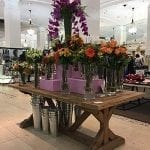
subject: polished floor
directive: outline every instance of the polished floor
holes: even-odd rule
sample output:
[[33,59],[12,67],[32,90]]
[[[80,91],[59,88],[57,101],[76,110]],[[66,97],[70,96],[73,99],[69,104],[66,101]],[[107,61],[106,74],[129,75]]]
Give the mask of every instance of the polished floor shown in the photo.
[[[18,123],[29,116],[31,113],[30,96],[24,94],[16,90],[6,86],[0,86],[0,150],[87,150],[86,146],[73,140],[66,136],[61,135],[56,138],[54,138],[49,135],[44,134],[42,131],[36,131],[32,128],[24,129],[19,128]],[[110,122],[110,126],[113,131],[119,135],[123,136],[126,140],[125,144],[115,149],[118,150],[150,150],[150,125],[146,124],[122,117],[114,115]],[[99,126],[98,122],[91,116],[83,125],[82,131],[88,132],[93,135],[94,135]]]

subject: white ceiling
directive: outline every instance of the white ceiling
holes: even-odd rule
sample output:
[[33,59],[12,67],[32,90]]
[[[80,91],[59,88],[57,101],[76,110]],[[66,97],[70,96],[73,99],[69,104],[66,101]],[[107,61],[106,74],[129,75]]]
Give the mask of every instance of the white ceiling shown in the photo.
[[[105,27],[105,28],[109,26],[111,27],[114,26],[126,25],[130,23],[131,21],[132,11],[132,7],[135,7],[135,19],[138,23],[139,20],[146,20],[147,16],[147,7],[150,0],[100,0],[100,8],[101,6],[100,15],[100,23],[101,27]],[[21,19],[22,23],[22,29],[25,30],[29,25],[28,21],[29,19],[29,9],[33,10],[32,11],[32,22],[35,26],[36,27],[42,26],[47,27],[48,21],[49,15],[50,17],[51,5],[51,1],[53,0],[20,0]],[[3,18],[3,0],[0,0],[0,18]],[[122,6],[126,3],[126,7]],[[28,4],[31,3],[31,5]],[[0,30],[1,32],[1,28]]]
[[[118,4],[112,5],[111,7],[111,5],[101,9],[100,14],[101,27],[102,26],[106,26],[121,25],[125,25],[130,23],[131,22],[132,14],[132,10],[133,6],[135,8],[134,13],[134,20],[137,21],[142,20],[147,18],[147,14],[148,2],[150,2],[150,0],[134,0],[126,2],[126,0],[124,0],[124,1]],[[123,5],[127,4],[126,5],[126,6]]]

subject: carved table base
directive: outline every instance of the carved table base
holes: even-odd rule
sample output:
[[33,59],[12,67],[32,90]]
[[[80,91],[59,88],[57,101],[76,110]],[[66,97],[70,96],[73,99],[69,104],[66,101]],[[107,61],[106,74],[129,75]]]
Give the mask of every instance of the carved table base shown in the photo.
[[[69,128],[62,132],[65,134],[83,143],[88,145],[90,150],[109,150],[113,149],[118,146],[124,143],[126,143],[125,142],[124,138],[121,137],[114,134],[109,127],[109,121],[112,115],[112,113],[114,109],[114,107],[110,107],[112,108],[107,108],[103,110],[95,112],[96,111],[89,110],[85,110],[83,114],[79,117],[77,119],[73,125]],[[95,137],[93,138],[82,133],[78,131],[76,131],[83,122],[88,118],[91,113],[100,123],[100,128]]]

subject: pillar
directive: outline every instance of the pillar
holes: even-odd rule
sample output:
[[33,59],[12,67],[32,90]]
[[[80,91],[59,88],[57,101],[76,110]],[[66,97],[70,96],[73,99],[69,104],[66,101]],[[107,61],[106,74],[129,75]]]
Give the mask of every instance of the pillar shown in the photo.
[[147,17],[148,15],[147,22],[147,39],[146,52],[145,50],[146,55],[150,55],[150,3],[148,6],[148,13]]
[[6,47],[20,48],[21,46],[21,32],[20,17],[20,13],[19,0],[7,0],[7,1],[5,0],[4,9],[4,17],[5,35]]
[[100,38],[100,0],[81,0],[81,2],[83,6],[88,6],[85,9],[86,14],[87,12],[87,22],[89,31],[89,35],[90,35],[87,39],[88,41],[86,42],[96,42],[100,41],[99,36]]
[[47,40],[47,32],[45,28],[43,27],[39,27],[37,33],[37,49],[41,50],[45,49],[46,44]]
[[119,42],[117,43],[121,45],[126,43],[127,35],[127,31],[126,26],[117,26],[115,29],[115,39]]

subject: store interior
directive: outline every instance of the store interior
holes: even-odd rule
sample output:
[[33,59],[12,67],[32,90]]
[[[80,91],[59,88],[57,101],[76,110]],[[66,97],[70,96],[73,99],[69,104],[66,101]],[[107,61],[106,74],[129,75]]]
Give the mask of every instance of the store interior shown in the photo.
[[[150,116],[150,31],[150,0],[55,0],[0,0],[0,104],[0,150],[42,150],[96,150],[100,149],[109,150],[150,150]],[[66,31],[65,22],[65,15],[68,17],[64,10],[71,12],[71,30],[70,35],[68,34],[70,27]],[[74,44],[73,38],[77,38],[79,42]],[[80,133],[86,134],[85,137]],[[63,7],[66,5],[70,7]]]

